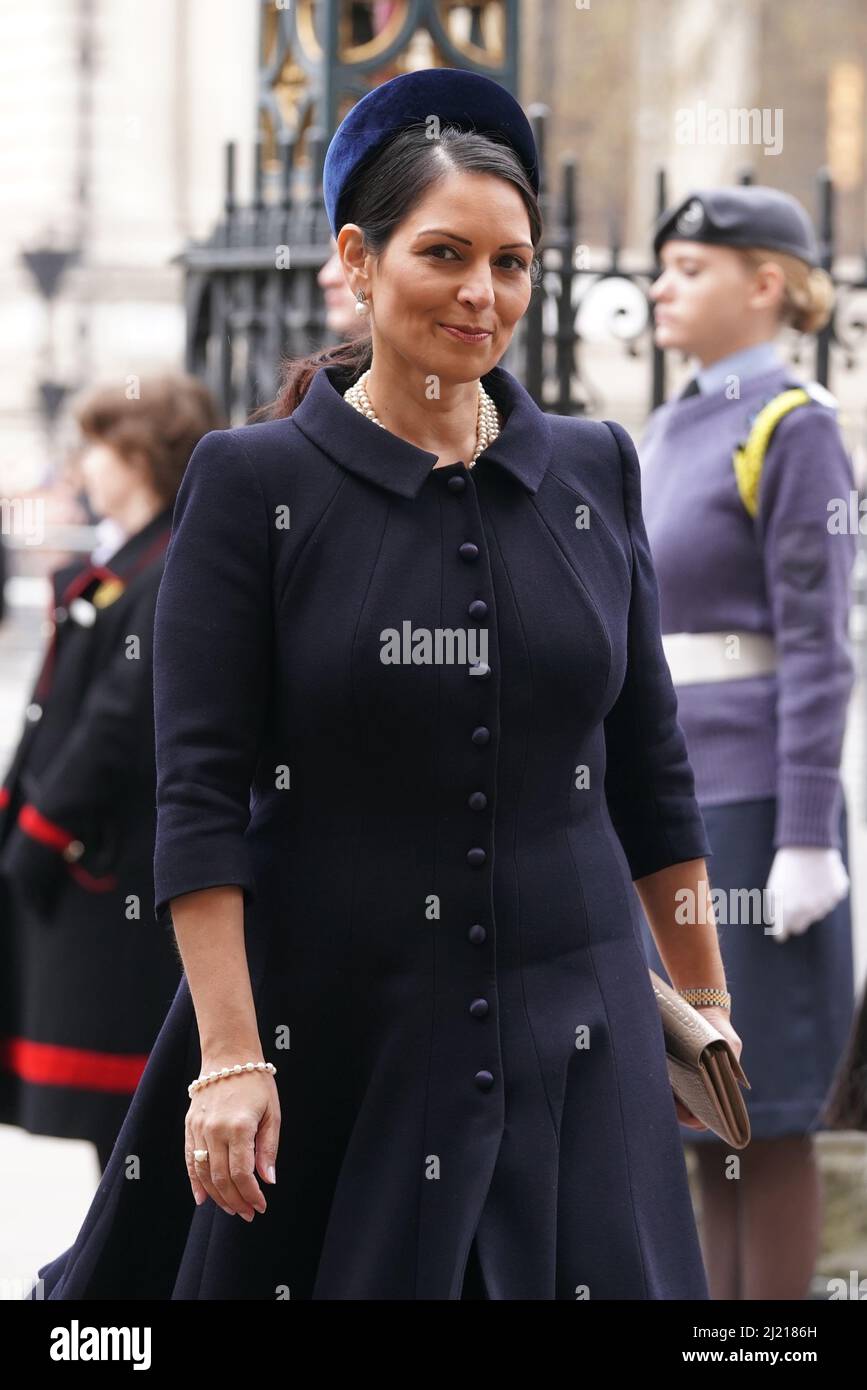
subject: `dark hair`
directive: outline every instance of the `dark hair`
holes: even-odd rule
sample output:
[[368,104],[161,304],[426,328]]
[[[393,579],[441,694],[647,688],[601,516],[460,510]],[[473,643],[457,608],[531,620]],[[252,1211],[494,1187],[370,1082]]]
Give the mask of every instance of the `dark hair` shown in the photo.
[[[355,222],[361,227],[366,248],[375,256],[381,255],[397,228],[430,189],[454,171],[489,174],[511,182],[522,196],[528,213],[534,252],[542,237],[542,219],[539,203],[519,158],[511,145],[490,135],[463,131],[451,125],[442,125],[437,139],[431,139],[425,122],[408,125],[358,167],[348,182],[340,201],[342,222]],[[314,354],[283,358],[280,368],[280,383],[275,400],[255,410],[248,422],[289,416],[305,395],[316,372],[332,364],[346,369],[348,385],[371,365],[372,339],[369,324],[350,339]],[[533,283],[537,282],[540,266],[536,254],[530,270]]]
[[141,378],[136,384],[136,394],[131,397],[125,384],[104,384],[90,389],[75,405],[73,414],[85,438],[109,445],[128,462],[136,454],[145,457],[151,485],[167,506],[174,502],[184,471],[195,446],[205,433],[225,426],[225,420],[212,394],[202,382],[194,376],[178,372],[167,372]]

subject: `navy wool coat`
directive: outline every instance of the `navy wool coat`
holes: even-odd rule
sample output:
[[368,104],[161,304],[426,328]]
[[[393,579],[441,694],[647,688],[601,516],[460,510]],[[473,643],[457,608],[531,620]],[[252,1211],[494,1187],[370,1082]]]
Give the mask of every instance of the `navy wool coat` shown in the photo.
[[473,1241],[491,1299],[704,1299],[708,1298],[658,1013],[644,960],[634,879],[710,853],[659,632],[658,595],[642,518],[637,453],[621,426],[545,414],[512,375],[498,366],[483,378],[507,422],[471,471],[416,447],[361,416],[339,395],[350,379],[335,365],[321,369],[292,417],[208,434],[196,447],[182,485],[157,609],[155,660],[158,796],[154,910],[165,926],[172,897],[217,884],[243,887],[248,960],[265,1058],[275,1061],[282,1116],[276,1187],[263,1183],[269,1210],[248,1223],[192,1198],[183,1157],[186,1087],[201,1065],[187,977],[183,978],[75,1245],[41,1270],[47,1298],[458,1300]]
[[52,574],[51,637],[28,704],[24,730],[0,790],[0,947],[4,964],[0,989],[0,1121],[39,1134],[91,1140],[106,1150],[113,1144],[182,974],[172,938],[153,929],[152,866],[156,822],[152,671],[154,612],[173,515],[166,507],[100,566],[75,560]]

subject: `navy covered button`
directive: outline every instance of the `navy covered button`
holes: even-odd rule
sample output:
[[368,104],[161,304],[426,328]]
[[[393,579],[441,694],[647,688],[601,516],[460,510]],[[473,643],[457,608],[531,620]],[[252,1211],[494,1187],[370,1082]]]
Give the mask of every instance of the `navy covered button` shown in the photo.
[[464,491],[466,487],[466,477],[460,474],[456,474],[449,478],[447,484],[448,488],[454,493],[460,493]]
[[484,726],[478,726],[473,732],[471,737],[474,744],[479,745],[484,745],[488,743],[490,738],[490,730]]
[[471,561],[477,559],[479,552],[479,548],[475,543],[467,541],[461,544],[459,548],[459,553],[464,560]]
[[469,864],[474,867],[478,867],[484,864],[487,856],[485,850],[480,847],[473,847],[467,853],[466,857]]
[[487,798],[485,793],[479,791],[471,794],[468,799],[468,806],[475,811],[480,811],[485,809],[487,805]]
[[484,1018],[488,1015],[489,1009],[489,1005],[487,1000],[483,998],[473,1000],[470,1006],[469,1011],[472,1016],[476,1018]]
[[487,936],[486,928],[480,924],[473,924],[468,932],[468,938],[471,943],[477,945],[483,944]]
[[475,1075],[475,1081],[478,1087],[483,1090],[490,1090],[494,1083],[494,1078],[492,1072],[485,1070],[480,1070]]
[[478,599],[471,602],[468,608],[468,612],[470,616],[476,619],[480,619],[486,616],[488,611],[488,606],[485,601]]

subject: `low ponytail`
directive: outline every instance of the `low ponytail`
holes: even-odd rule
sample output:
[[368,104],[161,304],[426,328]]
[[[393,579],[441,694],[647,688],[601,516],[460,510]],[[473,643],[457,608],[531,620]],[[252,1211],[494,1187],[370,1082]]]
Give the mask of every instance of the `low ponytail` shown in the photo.
[[826,326],[832,314],[835,300],[835,290],[830,275],[822,268],[809,268],[804,285],[795,284],[790,287],[789,296],[791,303],[791,321],[794,328],[803,333],[816,333]]
[[755,269],[764,262],[773,261],[783,270],[785,278],[784,296],[780,310],[781,321],[790,325],[799,332],[807,334],[817,333],[826,326],[832,316],[835,300],[835,291],[832,279],[825,269],[810,266],[798,257],[772,249],[756,248],[743,249],[740,253],[750,269]]
[[353,338],[312,354],[285,358],[281,361],[279,389],[273,401],[255,410],[248,418],[247,423],[251,424],[265,420],[281,418],[291,415],[306,393],[316,372],[329,366],[342,366],[352,381],[369,367],[372,361],[372,337],[369,326]]

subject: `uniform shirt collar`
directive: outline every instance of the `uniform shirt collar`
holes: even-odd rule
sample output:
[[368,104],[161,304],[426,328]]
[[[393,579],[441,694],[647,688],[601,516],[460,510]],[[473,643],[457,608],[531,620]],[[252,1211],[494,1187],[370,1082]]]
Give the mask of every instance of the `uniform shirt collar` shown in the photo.
[[171,533],[174,502],[164,506],[145,526],[125,539],[121,539],[111,554],[98,558],[91,554],[86,560],[81,556],[51,572],[56,602],[60,604],[69,588],[75,581],[83,582],[86,574],[93,578],[103,578],[109,575],[124,581],[136,572],[136,567],[144,560],[156,559],[166,547]]
[[724,387],[729,376],[735,376],[746,379],[771,370],[782,365],[782,361],[773,342],[768,341],[757,344],[724,357],[697,372],[696,378],[701,394],[708,394]]
[[[399,496],[414,499],[430,475],[439,456],[416,446],[365,417],[342,398],[342,393],[351,383],[355,374],[342,366],[331,365],[317,369],[303,399],[290,417],[305,436],[318,448],[346,470]],[[485,468],[492,463],[509,473],[531,493],[536,493],[547,469],[551,452],[551,429],[547,416],[513,375],[497,365],[481,379],[505,419],[499,436],[480,457],[475,467]]]
[[142,528],[121,540],[113,552],[102,562],[121,577],[144,556],[152,551],[156,554],[170,531],[173,518],[174,503],[167,504],[148,521]]

